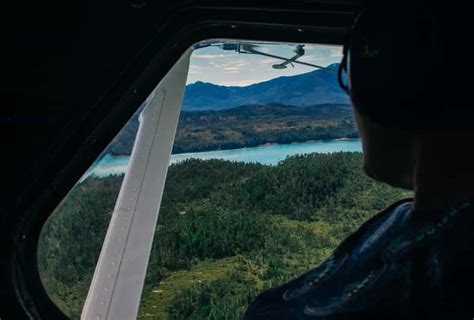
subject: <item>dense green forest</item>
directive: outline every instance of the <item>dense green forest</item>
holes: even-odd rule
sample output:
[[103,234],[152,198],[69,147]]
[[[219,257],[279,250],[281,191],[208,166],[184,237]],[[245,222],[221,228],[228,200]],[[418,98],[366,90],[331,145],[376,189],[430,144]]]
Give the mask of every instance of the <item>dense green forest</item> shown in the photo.
[[[154,241],[139,315],[139,319],[240,319],[247,305],[261,290],[286,281],[321,262],[344,238],[364,221],[394,201],[412,195],[407,192],[378,183],[366,177],[361,171],[361,153],[336,153],[332,154],[313,154],[289,157],[275,166],[231,162],[220,160],[200,160],[192,159],[170,166]],[[41,236],[38,256],[41,275],[47,291],[60,308],[74,319],[79,319],[81,309],[120,186],[122,176],[100,178],[92,176],[76,186],[59,206],[48,221]]]
[[[269,104],[265,105],[251,105],[223,110],[189,111],[182,111],[173,147],[173,153],[195,152],[222,149],[231,149],[256,146],[269,143],[277,143],[281,144],[314,140],[327,140],[341,138],[357,138],[358,134],[353,120],[351,106],[346,104],[324,104],[306,107],[300,107],[277,104]],[[111,143],[108,152],[115,154],[130,154],[138,126],[138,113],[130,121]]]

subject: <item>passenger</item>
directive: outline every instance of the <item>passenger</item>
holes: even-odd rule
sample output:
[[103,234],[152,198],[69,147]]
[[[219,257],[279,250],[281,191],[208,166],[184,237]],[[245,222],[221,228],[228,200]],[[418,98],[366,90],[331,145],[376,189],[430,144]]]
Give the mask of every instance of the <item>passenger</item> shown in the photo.
[[474,154],[471,149],[474,139],[473,127],[474,121],[471,94],[472,81],[464,79],[472,75],[472,62],[457,64],[461,59],[457,48],[470,40],[469,29],[462,28],[469,17],[459,17],[462,8],[454,15],[432,7],[418,6],[408,8],[370,8],[362,12],[356,20],[345,45],[342,69],[347,72],[347,86],[342,84],[350,94],[363,145],[364,167],[367,174],[376,180],[414,191],[414,198],[397,202],[365,223],[354,233],[342,242],[332,255],[319,266],[289,282],[261,293],[249,306],[245,315],[246,320],[267,319],[474,319],[474,187]]

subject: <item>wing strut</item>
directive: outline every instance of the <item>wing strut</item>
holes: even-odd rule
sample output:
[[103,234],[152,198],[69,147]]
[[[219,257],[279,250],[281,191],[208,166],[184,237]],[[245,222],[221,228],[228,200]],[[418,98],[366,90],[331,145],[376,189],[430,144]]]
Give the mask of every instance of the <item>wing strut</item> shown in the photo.
[[152,97],[140,116],[140,123],[137,136],[135,140],[129,164],[111,219],[81,316],[81,320],[99,320],[136,319],[137,315],[157,220],[173,143],[176,130],[189,67],[189,62],[192,49],[188,49],[155,89]]

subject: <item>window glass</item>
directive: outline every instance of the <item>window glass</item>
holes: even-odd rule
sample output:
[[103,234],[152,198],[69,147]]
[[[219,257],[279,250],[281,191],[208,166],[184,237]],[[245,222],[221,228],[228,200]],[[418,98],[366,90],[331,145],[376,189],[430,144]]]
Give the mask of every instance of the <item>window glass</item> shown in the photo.
[[80,315],[89,287],[107,229],[128,163],[128,155],[131,151],[138,126],[138,116],[143,107],[141,107],[77,183],[57,207],[46,222],[41,232],[38,247],[38,267],[42,282],[49,296],[65,314],[74,319],[80,319]]
[[[261,290],[286,281],[321,262],[351,232],[365,220],[394,201],[412,195],[407,192],[378,183],[365,176],[361,168],[361,147],[348,98],[338,87],[336,72],[342,49],[337,46],[208,41],[198,44],[192,56],[188,80],[163,197],[139,313],[139,319],[240,319],[247,305]],[[54,302],[71,318],[79,318],[107,227],[127,165],[138,126],[139,110],[53,213],[42,232],[39,250],[40,271],[44,285]]]

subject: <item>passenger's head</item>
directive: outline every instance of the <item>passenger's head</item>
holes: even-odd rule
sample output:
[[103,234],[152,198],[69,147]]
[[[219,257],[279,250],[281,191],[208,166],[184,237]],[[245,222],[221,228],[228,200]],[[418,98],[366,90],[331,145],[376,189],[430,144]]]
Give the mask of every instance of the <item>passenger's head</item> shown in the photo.
[[460,30],[461,21],[453,21],[453,15],[438,11],[435,7],[419,4],[389,6],[385,2],[383,7],[372,7],[362,12],[356,20],[345,45],[341,73],[345,70],[347,77],[347,89],[353,103],[354,112],[363,144],[365,170],[371,177],[395,186],[412,189],[420,145],[430,133],[470,130],[474,123],[473,110],[470,95],[471,82],[464,82],[467,70],[473,70],[470,66],[466,67],[458,51],[463,42],[469,41],[468,32]]

